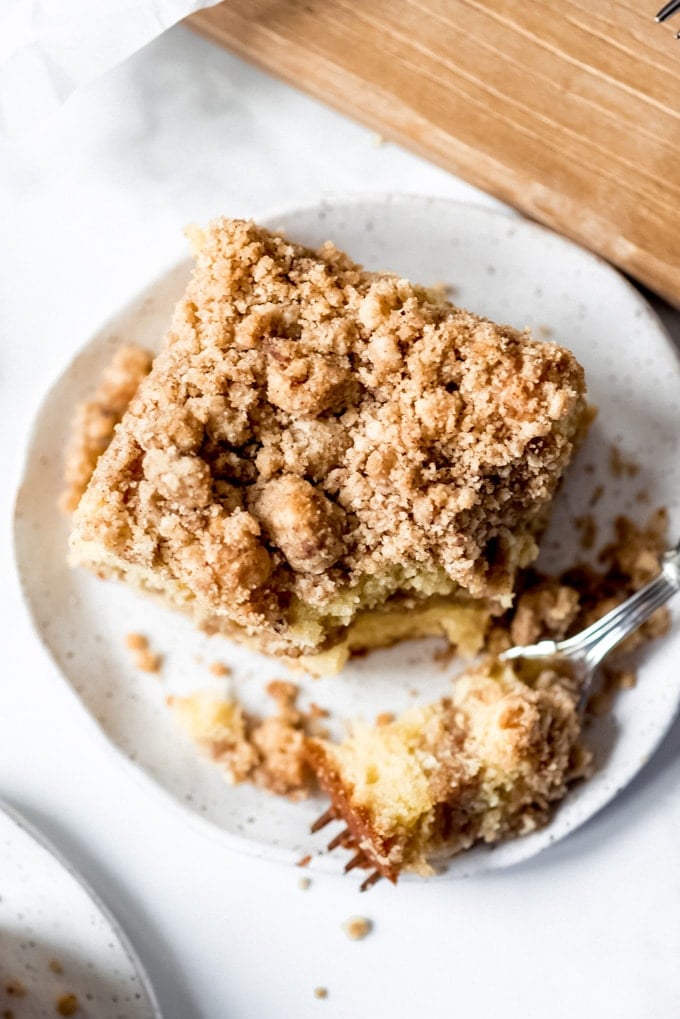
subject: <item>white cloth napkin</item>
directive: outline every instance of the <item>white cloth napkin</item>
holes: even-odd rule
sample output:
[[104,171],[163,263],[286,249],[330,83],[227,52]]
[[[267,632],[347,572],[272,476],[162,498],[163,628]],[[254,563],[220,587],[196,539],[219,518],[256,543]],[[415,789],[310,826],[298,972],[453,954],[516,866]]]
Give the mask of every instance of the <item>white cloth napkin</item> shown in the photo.
[[0,0],[0,131],[14,137],[24,134],[47,117],[81,84],[91,80],[131,55],[177,22],[196,10],[214,5],[220,0]]

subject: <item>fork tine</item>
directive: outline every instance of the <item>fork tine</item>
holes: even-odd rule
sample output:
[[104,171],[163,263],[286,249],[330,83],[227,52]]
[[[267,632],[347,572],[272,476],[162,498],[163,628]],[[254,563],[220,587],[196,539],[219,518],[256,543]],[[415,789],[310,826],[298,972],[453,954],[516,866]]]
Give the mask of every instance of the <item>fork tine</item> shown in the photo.
[[359,890],[363,892],[367,891],[383,878],[383,874],[378,870],[374,870],[362,883]]
[[680,10],[680,0],[669,0],[657,14],[655,18],[656,22],[662,22],[664,21],[679,10]]
[[311,826],[311,832],[315,833],[323,828],[335,818],[335,813],[332,807],[327,810],[318,818],[315,821]]
[[348,827],[337,835],[329,842],[327,847],[328,851],[332,851],[338,847],[351,843],[352,833]]
[[361,850],[344,866],[344,871],[346,874],[358,866],[362,866],[366,862],[366,858],[363,851]]

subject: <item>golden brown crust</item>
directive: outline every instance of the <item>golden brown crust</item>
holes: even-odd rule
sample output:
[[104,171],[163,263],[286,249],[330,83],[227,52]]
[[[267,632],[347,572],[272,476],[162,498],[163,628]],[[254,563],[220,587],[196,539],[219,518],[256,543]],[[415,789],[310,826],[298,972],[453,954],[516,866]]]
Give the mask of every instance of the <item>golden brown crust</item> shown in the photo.
[[474,316],[397,277],[364,272],[330,244],[315,253],[246,222],[221,219],[204,235],[195,271],[162,350],[95,473],[75,521],[75,539],[94,543],[124,563],[142,567],[179,584],[210,613],[268,638],[272,650],[296,654],[302,651],[290,624],[290,607],[296,598],[320,610],[364,578],[397,568],[437,570],[474,597],[509,597],[517,566],[535,554],[534,534],[569,458],[583,412],[584,373],[570,352]]

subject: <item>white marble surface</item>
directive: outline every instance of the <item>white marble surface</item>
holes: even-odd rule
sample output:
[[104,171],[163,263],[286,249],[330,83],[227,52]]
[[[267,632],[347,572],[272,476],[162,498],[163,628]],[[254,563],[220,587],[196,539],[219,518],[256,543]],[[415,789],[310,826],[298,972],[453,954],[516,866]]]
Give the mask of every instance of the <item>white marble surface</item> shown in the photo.
[[[122,921],[155,984],[166,1019],[407,1016],[566,1017],[668,1018],[680,1011],[680,723],[630,790],[590,824],[540,859],[505,872],[459,882],[378,887],[360,899],[353,884],[318,874],[308,892],[297,889],[300,872],[230,854],[179,818],[169,806],[129,780],[58,677],[31,632],[11,566],[11,506],[30,420],[52,378],[112,309],[184,251],[180,227],[219,212],[245,215],[335,191],[413,191],[490,202],[487,196],[391,145],[377,146],[367,132],[178,28],[73,98],[53,120],[16,145],[0,142],[0,399],[3,468],[1,561],[3,666],[0,687],[0,794],[29,815],[76,864]],[[354,912],[371,916],[376,931],[363,943],[348,942],[339,925]],[[679,316],[661,308],[679,339]],[[312,996],[318,984],[330,989],[326,1001]]]

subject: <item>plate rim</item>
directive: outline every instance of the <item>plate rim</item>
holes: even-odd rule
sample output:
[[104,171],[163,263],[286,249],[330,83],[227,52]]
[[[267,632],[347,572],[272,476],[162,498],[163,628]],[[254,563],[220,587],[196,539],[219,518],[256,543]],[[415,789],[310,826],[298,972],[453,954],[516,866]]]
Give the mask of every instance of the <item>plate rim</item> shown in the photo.
[[[140,786],[150,789],[156,797],[180,814],[193,829],[204,834],[223,847],[252,858],[280,864],[300,865],[295,851],[229,831],[189,807],[142,766],[126,754],[89,710],[59,665],[35,618],[18,555],[19,505],[43,407],[49,402],[64,377],[86,353],[93,338],[100,336],[126,310],[185,263],[191,264],[190,256],[177,258],[152,275],[79,344],[64,366],[39,397],[21,458],[12,513],[12,561],[24,611],[49,665],[58,676],[89,725],[98,732],[106,749]],[[544,225],[526,218],[512,208],[408,191],[371,192],[323,192],[316,200],[288,204],[281,202],[267,208],[255,217],[242,217],[274,230],[278,227],[277,218],[300,216],[327,206],[394,206],[404,202],[414,208],[440,205],[473,213],[488,219],[515,223],[520,230],[550,239],[560,249],[577,253],[615,279],[665,343],[680,372],[680,352],[662,318],[634,283],[604,258]],[[656,731],[646,763],[626,769],[612,791],[605,791],[584,818],[563,832],[534,845],[532,836],[548,833],[549,827],[494,847],[482,848],[483,855],[468,856],[465,852],[454,858],[454,866],[436,874],[428,880],[449,881],[509,869],[542,853],[588,824],[603,810],[614,802],[631,781],[647,767],[680,714],[680,687],[674,705],[664,724]],[[333,856],[320,849],[309,862],[309,870],[343,876]],[[99,899],[75,870],[74,874],[98,905]],[[418,882],[418,877],[406,873],[399,881]],[[107,907],[101,903],[104,916],[111,917]],[[73,870],[67,861],[63,861],[68,869]],[[53,854],[61,860],[58,850]]]

